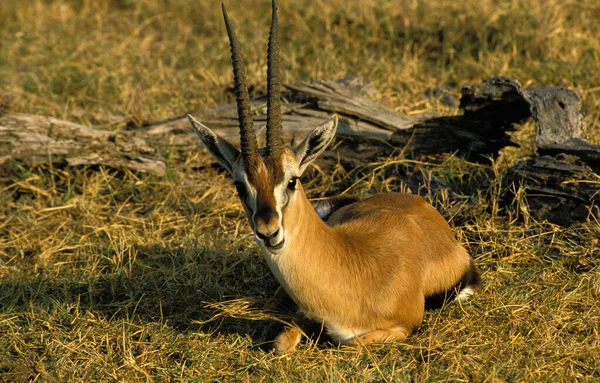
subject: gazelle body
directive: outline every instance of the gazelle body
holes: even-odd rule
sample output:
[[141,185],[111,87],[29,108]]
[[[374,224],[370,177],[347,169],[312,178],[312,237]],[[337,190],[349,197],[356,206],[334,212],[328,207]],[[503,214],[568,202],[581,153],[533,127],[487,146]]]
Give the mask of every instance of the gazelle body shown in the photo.
[[[224,7],[223,12],[231,44],[241,137],[241,151],[189,116],[196,132],[211,154],[231,172],[242,203],[267,263],[280,284],[307,317],[323,323],[334,340],[342,344],[372,343],[404,338],[420,326],[426,304],[457,293],[459,298],[469,297],[480,284],[479,272],[465,249],[456,241],[448,224],[436,210],[419,196],[395,193],[380,194],[369,197],[335,197],[319,204],[315,210],[307,198],[299,179],[306,167],[323,152],[334,136],[338,121],[336,115],[319,126],[294,150],[285,147],[281,138],[281,114],[279,102],[279,67],[276,6],[273,2],[273,16],[268,52],[268,85],[267,148],[258,149],[254,132],[242,58],[238,42]],[[300,339],[300,329],[287,328],[276,340],[275,349],[279,353],[292,351]]]

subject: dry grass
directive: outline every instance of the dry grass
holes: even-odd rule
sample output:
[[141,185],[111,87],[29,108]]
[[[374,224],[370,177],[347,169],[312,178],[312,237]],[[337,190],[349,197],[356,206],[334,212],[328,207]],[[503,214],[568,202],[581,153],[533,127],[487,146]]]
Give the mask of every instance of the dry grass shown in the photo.
[[[276,290],[276,283],[261,259],[226,174],[213,167],[205,150],[185,152],[166,147],[170,170],[164,179],[106,168],[23,168],[0,179],[0,379],[9,382],[40,381],[386,381],[597,381],[600,377],[600,223],[592,222],[567,228],[517,217],[525,205],[505,211],[500,204],[502,174],[518,157],[531,154],[531,124],[527,124],[514,134],[524,147],[506,151],[492,166],[474,164],[452,156],[423,159],[384,158],[359,170],[312,171],[304,180],[313,198],[349,189],[352,193],[407,189],[404,177],[419,180],[422,192],[448,217],[482,269],[485,287],[473,301],[427,313],[422,329],[403,343],[358,350],[342,349],[311,341],[290,357],[273,357],[268,342],[277,332],[285,315],[263,311],[264,301]],[[371,1],[314,1],[281,1],[280,13],[285,80],[363,76],[376,83],[381,101],[403,112],[444,109],[437,99],[424,96],[427,90],[441,86],[458,95],[460,85],[495,75],[512,75],[528,86],[570,86],[581,93],[591,140],[600,143],[600,8],[594,0],[571,1]],[[232,99],[227,41],[216,1],[103,0],[97,1],[4,0],[0,5],[0,86],[10,109],[119,129],[218,105]],[[265,89],[265,46],[269,15],[269,2],[254,0],[228,5],[243,40],[253,92]],[[454,193],[427,194],[432,181]]]

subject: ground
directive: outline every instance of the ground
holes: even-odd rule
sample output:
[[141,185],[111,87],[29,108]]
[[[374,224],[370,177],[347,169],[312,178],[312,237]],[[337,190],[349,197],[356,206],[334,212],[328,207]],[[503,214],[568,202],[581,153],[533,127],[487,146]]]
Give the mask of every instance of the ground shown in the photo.
[[[517,160],[534,154],[531,123],[525,123],[512,134],[521,147],[507,149],[490,163],[474,163],[448,153],[426,158],[408,158],[396,152],[357,169],[311,169],[302,181],[312,199],[343,192],[409,191],[411,184],[400,176],[421,179],[419,191],[441,211],[483,271],[484,288],[470,301],[427,313],[420,331],[400,343],[356,349],[338,348],[326,342],[306,341],[293,356],[276,357],[269,351],[270,341],[282,327],[286,314],[263,309],[278,286],[262,260],[229,178],[200,146],[185,151],[163,144],[169,170],[163,177],[103,167],[20,167],[0,178],[0,380],[9,382],[178,381],[352,381],[462,381],[485,382],[597,381],[600,377],[600,224],[593,221],[566,228],[530,219],[522,197],[514,205],[503,205],[503,174]],[[600,5],[595,1],[400,1],[279,1],[283,80],[338,79],[350,74],[373,81],[378,101],[401,112],[459,112],[443,102],[444,92],[459,98],[461,85],[501,74],[516,78],[525,86],[567,86],[581,94],[590,141],[600,144]],[[92,1],[4,0],[0,5],[0,83],[2,110],[46,115],[113,130],[126,129],[233,101],[227,37],[217,1],[107,0]],[[268,0],[226,1],[244,48],[252,94],[266,90],[266,45],[270,12]],[[445,192],[427,193],[431,181]]]

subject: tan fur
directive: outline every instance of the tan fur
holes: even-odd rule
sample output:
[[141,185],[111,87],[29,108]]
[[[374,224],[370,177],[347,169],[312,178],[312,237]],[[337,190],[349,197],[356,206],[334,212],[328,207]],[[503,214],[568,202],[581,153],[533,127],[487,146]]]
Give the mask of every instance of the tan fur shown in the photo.
[[353,338],[345,344],[348,346],[353,346],[366,345],[374,343],[381,343],[404,339],[408,336],[410,332],[402,328],[393,328],[395,329],[377,330],[371,331],[364,334],[360,336]]
[[297,327],[289,326],[291,327],[286,327],[286,329],[275,338],[273,347],[276,355],[281,355],[293,352],[300,341],[302,335],[302,331]]
[[[276,6],[273,1],[273,16],[269,41],[268,80],[269,97],[267,116],[267,149],[258,149],[250,115],[250,104],[241,54],[238,43],[224,8],[223,12],[231,44],[238,111],[240,117],[241,151],[189,115],[190,123],[205,146],[221,164],[231,172],[242,203],[268,265],[281,285],[305,315],[325,325],[329,334],[341,344],[356,345],[402,339],[411,334],[422,323],[426,298],[444,299],[458,284],[467,285],[458,298],[467,299],[480,283],[478,270],[465,250],[455,239],[448,224],[440,214],[420,197],[408,194],[390,193],[364,197],[339,196],[320,204],[315,211],[309,202],[298,179],[309,165],[324,151],[335,135],[338,119],[335,115],[314,129],[294,150],[284,149],[281,134],[279,98],[279,72]],[[293,352],[301,337],[301,330],[291,326],[276,338],[275,347],[277,353]]]
[[[471,295],[479,282],[478,272],[467,252],[455,239],[448,224],[438,211],[420,197],[411,194],[389,193],[360,198],[352,197],[336,197],[318,209],[326,221],[321,219],[306,197],[300,181],[294,182],[306,166],[306,155],[314,159],[326,146],[322,140],[331,140],[337,121],[335,117],[319,127],[294,151],[288,149],[278,158],[255,158],[253,167],[245,168],[241,161],[226,162],[237,182],[244,182],[246,191],[241,199],[267,263],[280,284],[307,317],[324,324],[332,338],[342,344],[368,343],[400,339],[413,332],[422,323],[426,297],[450,292],[460,283],[466,284],[469,289],[459,297],[465,298]],[[287,332],[278,337],[276,348],[283,353],[292,350],[299,339]],[[197,129],[205,129],[201,136],[210,136],[210,131],[198,124]],[[217,150],[234,150],[227,146],[218,146]],[[289,189],[290,181],[295,188]]]
[[[326,224],[317,216],[300,186],[297,190],[295,202],[289,205],[284,214],[287,225],[287,243],[283,252],[276,255],[266,255],[275,274],[284,279],[282,285],[308,317],[324,322],[327,327],[346,329],[358,336],[363,332],[401,327],[409,334],[422,323],[425,295],[450,289],[468,269],[470,258],[466,251],[455,240],[448,225],[435,209],[418,196],[394,193],[376,195],[342,208],[331,215]],[[344,336],[336,336],[334,328],[333,336],[343,343],[349,340]]]

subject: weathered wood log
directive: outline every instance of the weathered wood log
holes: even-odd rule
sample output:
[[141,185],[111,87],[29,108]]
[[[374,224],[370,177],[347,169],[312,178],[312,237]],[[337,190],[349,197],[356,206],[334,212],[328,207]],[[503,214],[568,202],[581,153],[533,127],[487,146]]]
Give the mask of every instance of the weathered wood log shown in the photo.
[[166,171],[166,164],[154,148],[149,145],[143,138],[126,133],[122,134],[88,127],[54,118],[17,113],[0,116],[0,168],[10,168],[16,162],[22,162],[30,166],[34,166],[45,163],[51,163],[57,165],[64,163],[74,166],[79,165],[105,165],[117,168],[125,168],[142,172],[150,172],[160,175],[164,175]]
[[524,95],[530,104],[530,108],[535,122],[536,130],[536,144],[539,150],[543,150],[550,146],[563,144],[572,139],[579,139],[584,137],[585,129],[582,115],[580,111],[581,101],[579,96],[570,89],[553,87],[549,88],[535,88],[526,90]]
[[[348,78],[336,82],[332,81],[300,82],[293,84],[286,84],[282,96],[287,102],[282,105],[282,115],[284,139],[289,143],[303,139],[312,129],[327,119],[331,114],[336,113],[340,116],[337,134],[342,137],[367,137],[388,140],[397,129],[407,129],[431,116],[431,113],[409,116],[401,114],[383,106],[369,98],[370,85],[359,79]],[[213,109],[192,113],[194,117],[212,129],[222,137],[232,142],[239,142],[237,111],[235,104],[229,104]],[[186,115],[151,125],[143,134],[177,145],[188,145],[193,135]],[[250,101],[255,112],[254,119],[259,140],[263,138],[266,127],[266,96],[259,96]],[[163,139],[169,137],[168,141]]]
[[[566,88],[535,88],[523,90],[516,80],[503,77],[498,77],[464,88],[460,107],[464,109],[465,124],[477,121],[483,112],[484,123],[487,116],[495,115],[502,120],[503,116],[510,116],[502,125],[520,116],[524,118],[532,116],[536,127],[536,145],[539,156],[520,161],[508,171],[504,179],[505,203],[510,209],[518,198],[524,198],[527,208],[525,213],[539,220],[545,220],[562,225],[585,221],[592,216],[598,217],[598,205],[600,201],[600,147],[584,140],[585,128],[580,108],[580,97],[574,92]],[[521,193],[516,193],[515,188],[520,189]]]
[[442,152],[453,152],[476,161],[484,161],[489,156],[496,157],[503,147],[516,145],[511,141],[507,132],[514,130],[514,124],[520,123],[532,116],[528,100],[524,95],[518,82],[514,79],[503,77],[496,77],[477,84],[463,86],[459,108],[463,110],[463,115],[432,118],[416,124],[410,129],[395,132],[390,141],[395,146],[405,148],[405,152],[416,154],[434,154]]
[[536,144],[541,154],[556,153],[563,150],[591,161],[598,157],[597,150],[590,144],[580,140],[584,134],[585,128],[580,110],[580,98],[576,93],[566,88],[558,88],[554,87],[523,89],[517,80],[506,77],[494,77],[477,84],[463,86],[459,108],[465,113],[457,116],[433,118],[417,124],[408,130],[395,132],[390,142],[396,146],[406,147],[407,151],[419,154],[433,154],[441,151],[455,151],[459,154],[477,160],[477,156],[486,155],[496,155],[500,149],[513,144],[505,132],[513,130],[513,125],[532,117],[536,127]]
[[[290,143],[299,141],[332,113],[340,114],[339,135],[343,137],[368,137],[386,141],[390,140],[393,145],[408,146],[414,154],[456,151],[478,158],[496,155],[500,148],[511,144],[505,132],[511,128],[513,123],[527,114],[509,102],[512,114],[506,113],[502,97],[492,102],[490,107],[473,112],[474,105],[484,99],[479,95],[471,102],[465,101],[461,104],[466,113],[462,116],[432,117],[431,113],[409,116],[403,115],[381,105],[371,99],[372,89],[369,84],[357,79],[345,79],[337,82],[321,81],[310,83],[301,82],[287,86],[283,96],[288,101],[283,107],[283,118],[285,138]],[[55,119],[17,114],[3,116],[0,142],[5,143],[0,152],[0,166],[6,165],[9,158],[34,165],[39,163],[64,161],[69,164],[101,164],[163,174],[165,170],[164,161],[157,155],[156,148],[168,145],[199,145],[185,116],[139,129],[117,133],[83,126]],[[193,114],[225,138],[233,142],[238,140],[237,108],[234,103]],[[266,101],[264,96],[252,100],[259,137],[264,138]],[[388,153],[384,150],[378,152],[381,156]],[[470,92],[464,92],[463,100]]]
[[382,129],[392,132],[412,128],[416,122],[424,120],[429,114],[423,114],[410,116],[404,115],[384,107],[366,96],[370,92],[366,89],[369,85],[357,79],[346,78],[337,82],[330,81],[302,82],[286,85],[287,89],[291,91],[290,98],[309,100],[314,103],[314,108],[320,110],[354,118],[359,121],[368,122]]
[[560,154],[567,154],[575,156],[592,168],[597,174],[600,174],[600,146],[588,142],[578,138],[572,138],[560,144],[548,144],[543,147],[538,149],[539,153],[543,155],[556,156]]
[[[346,79],[336,82],[331,81],[303,82],[287,85],[283,96],[287,103],[283,107],[284,138],[289,142],[302,138],[332,113],[337,113],[340,117],[338,137],[367,137],[385,140],[395,147],[404,148],[413,155],[455,152],[476,160],[484,160],[489,156],[497,156],[500,149],[508,145],[513,145],[507,132],[513,129],[513,124],[531,116],[529,106],[522,96],[508,98],[510,87],[500,92],[501,96],[488,101],[489,107],[478,105],[486,96],[485,92],[476,93],[475,88],[465,88],[461,105],[465,115],[438,117],[431,113],[407,116],[384,107],[370,99],[370,85],[356,79]],[[233,142],[239,141],[236,106],[232,104],[192,114],[223,137]],[[186,145],[193,140],[186,116],[153,125],[144,133],[156,140],[177,145]],[[266,98],[260,97],[252,101],[258,135],[262,139],[265,126]]]
[[[64,163],[72,165],[97,164],[126,168],[163,175],[166,168],[156,149],[165,146],[198,146],[199,142],[190,128],[186,115],[136,130],[123,131],[118,133],[96,128],[87,127],[57,119],[16,113],[3,116],[0,125],[0,167],[6,168],[15,161],[34,166],[41,163]],[[357,79],[346,79],[338,82],[323,81],[290,85],[282,96],[289,102],[283,105],[283,117],[285,137],[290,143],[299,142],[316,126],[323,122],[334,112],[340,113],[339,135],[347,137],[368,137],[387,141],[395,129],[405,129],[431,115],[404,116],[374,102],[367,96],[370,92],[369,84]],[[234,142],[239,141],[237,110],[235,103],[193,114],[227,140]],[[262,96],[252,100],[258,136],[263,139],[266,122],[266,97]]]
[[[414,155],[453,152],[478,160],[497,155],[502,146],[513,145],[507,134],[514,124],[532,116],[539,127],[540,151],[547,153],[566,152],[576,154],[594,168],[599,156],[596,146],[577,140],[583,133],[578,97],[571,91],[561,88],[543,88],[523,90],[515,79],[497,77],[463,88],[460,104],[463,115],[433,117],[431,113],[410,116],[402,115],[371,100],[373,90],[368,83],[355,79],[345,79],[337,82],[323,81],[288,85],[284,93],[283,115],[285,138],[290,143],[297,142],[332,113],[340,114],[339,136],[360,138],[358,144],[355,139],[347,146],[353,162],[366,162],[373,156],[386,155],[396,147]],[[8,114],[0,119],[0,166],[4,166],[14,160],[33,165],[46,162],[73,164],[102,164],[164,174],[165,163],[157,153],[157,148],[168,145],[199,146],[198,142],[189,126],[186,116],[134,130],[123,131],[118,133],[83,126],[55,119],[17,114]],[[225,138],[233,142],[238,140],[237,109],[233,103],[193,114]],[[266,101],[264,96],[252,100],[259,137],[264,138]],[[366,136],[387,143],[379,147],[364,144]],[[558,140],[561,131],[566,133]]]
[[[284,127],[283,135],[285,141],[290,142],[304,137],[317,126],[327,120],[331,114],[321,110],[311,109],[305,104],[290,103],[282,105],[282,119]],[[212,129],[222,137],[233,143],[239,142],[239,128],[237,116],[237,108],[234,103],[228,105],[191,114],[197,119]],[[148,129],[144,128],[138,132],[149,137],[158,143],[187,146],[192,142],[196,143],[194,133],[190,130],[187,116],[183,116],[163,123],[150,125]],[[356,137],[372,137],[387,140],[393,133],[368,122],[341,117],[339,122],[338,131],[339,136]],[[266,127],[266,116],[264,112],[266,105],[266,99],[260,98],[251,100],[252,108],[260,113],[254,116],[254,124],[259,140],[263,140]]]
[[596,173],[600,174],[600,146],[585,141],[585,127],[582,113],[580,111],[581,100],[575,92],[565,88],[542,88],[529,90],[527,96],[531,102],[533,115],[536,122],[536,144],[539,154],[554,156],[564,153],[577,157],[593,169]]
[[[584,222],[592,217],[600,218],[600,175],[596,173],[576,156],[560,154],[555,157],[545,155],[520,161],[507,172],[504,181],[504,188],[511,191],[506,195],[505,204],[512,207],[519,196],[525,197],[526,207],[519,209],[523,214],[529,215],[538,220],[547,220],[553,223],[565,226],[578,222]],[[523,194],[513,189],[512,185],[522,189]]]
[[581,110],[581,101],[579,96],[572,90],[562,87],[550,87],[523,89],[516,79],[504,77],[494,77],[477,84],[463,87],[463,94],[461,99],[460,108],[464,110],[464,116],[470,120],[482,114],[499,117],[506,120],[505,124],[520,118],[533,117],[536,129],[536,145],[541,154],[545,154],[546,149],[556,154],[559,147],[563,147],[574,154],[577,150],[577,146],[581,145],[581,151],[589,154],[585,155],[593,160],[595,156],[595,145],[585,142],[585,127]]

